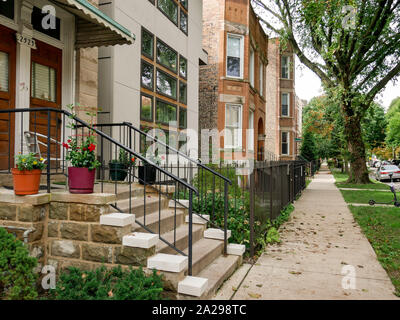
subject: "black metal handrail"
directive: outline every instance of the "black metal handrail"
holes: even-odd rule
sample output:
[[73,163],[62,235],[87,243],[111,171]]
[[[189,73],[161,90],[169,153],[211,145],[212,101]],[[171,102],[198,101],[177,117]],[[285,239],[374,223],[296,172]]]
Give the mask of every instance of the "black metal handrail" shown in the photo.
[[[153,142],[168,150],[167,156],[172,155],[177,156],[177,161],[174,166],[169,164],[167,159],[164,169],[170,172],[175,172],[176,176],[182,180],[187,181],[192,185],[196,182],[198,190],[197,198],[193,199],[196,206],[194,213],[201,219],[205,220],[211,226],[219,229],[224,232],[224,253],[227,254],[227,224],[229,205],[229,188],[232,184],[231,180],[219,172],[201,163],[201,160],[194,160],[184,153],[180,151],[147,133],[135,127],[130,122],[123,122],[119,123],[104,123],[94,125],[102,131],[106,128],[110,128],[110,135],[113,135],[112,128],[118,128],[118,140],[122,143],[133,143],[133,150],[140,146],[142,138],[147,142]],[[213,221],[216,216],[215,211],[217,179],[224,185],[219,188],[220,193],[223,194],[224,204],[223,212],[224,218],[224,227]],[[186,192],[182,195],[178,190],[175,194],[175,198],[179,201],[181,196],[188,198]],[[188,161],[189,165],[180,163],[180,157]],[[207,208],[207,201],[211,198],[212,204],[212,208]],[[207,181],[207,176],[210,175],[209,179],[212,180],[210,190]],[[192,174],[193,168],[197,169],[196,180]],[[201,215],[209,213],[210,217],[210,221]],[[136,133],[139,137],[139,143],[136,144]],[[189,209],[185,204],[181,203],[182,206]],[[184,177],[179,176],[183,173]]]
[[[20,114],[20,125],[21,137],[20,146],[21,154],[23,151],[23,142],[24,138],[23,133],[26,126],[24,122],[24,114],[29,113],[29,131],[36,134],[39,126],[45,127],[47,130],[43,129],[47,135],[47,168],[46,172],[47,178],[47,192],[50,193],[52,189],[51,178],[51,174],[62,174],[67,177],[65,162],[66,162],[64,149],[60,149],[56,146],[56,157],[51,159],[52,149],[52,143],[62,137],[66,139],[65,129],[66,117],[76,123],[71,130],[75,130],[75,135],[78,139],[78,130],[82,128],[82,142],[85,136],[84,130],[91,130],[100,140],[100,144],[101,170],[104,176],[104,171],[108,169],[104,164],[103,158],[104,150],[104,140],[110,144],[111,152],[114,147],[116,154],[118,149],[123,150],[129,154],[129,159],[134,157],[156,169],[159,180],[161,182],[161,176],[168,177],[175,185],[175,189],[184,188],[189,194],[188,252],[188,274],[192,275],[192,258],[193,254],[192,249],[193,245],[192,240],[193,208],[192,204],[193,200],[193,194],[198,195],[198,190],[192,185],[156,164],[131,148],[121,143],[105,133],[77,117],[68,111],[54,108],[23,108],[19,109],[0,110],[0,114],[8,114],[8,127],[9,137],[11,136],[11,124],[15,119],[15,114]],[[167,195],[162,189],[161,183],[158,189],[153,186],[158,192],[159,197],[158,214],[158,235],[161,240],[180,254],[187,255],[176,247],[176,233],[174,237],[174,243],[171,243],[162,237],[160,232],[161,224],[161,194]],[[137,177],[144,187],[144,194],[143,198],[144,204],[144,224],[136,219],[137,224],[149,232],[154,233],[150,228],[146,227],[146,186],[150,184],[146,179],[146,170],[144,170],[144,178]],[[130,165],[129,170],[129,213],[132,213],[132,183],[131,178],[136,174]],[[11,169],[11,152],[8,153],[8,170],[1,173],[10,173]],[[54,139],[54,130],[52,130],[52,122],[55,113],[55,130],[56,139]],[[175,208],[175,222],[176,220],[176,209],[180,199],[174,198]],[[11,151],[11,139],[9,138],[8,142],[8,150]],[[115,181],[115,193],[118,194],[118,185]],[[104,179],[101,182],[101,189],[103,192],[104,184]],[[115,202],[113,207],[121,211]],[[59,162],[62,162],[62,171],[59,167]],[[62,131],[63,133],[58,136],[58,131]],[[41,115],[42,121],[38,119]],[[174,227],[176,232],[176,221]],[[58,119],[59,115],[63,119]],[[55,160],[55,164],[51,163]],[[55,172],[51,172],[54,168]],[[62,153],[60,157],[58,155]]]

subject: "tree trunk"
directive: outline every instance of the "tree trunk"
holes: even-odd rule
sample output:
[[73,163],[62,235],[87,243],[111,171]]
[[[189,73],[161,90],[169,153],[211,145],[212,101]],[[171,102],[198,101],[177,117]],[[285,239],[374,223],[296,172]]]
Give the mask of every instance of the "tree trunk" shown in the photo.
[[350,171],[349,178],[347,183],[364,184],[372,183],[370,182],[368,170],[366,164],[366,159],[365,146],[362,135],[361,123],[362,117],[355,114],[351,115],[352,116],[347,115],[344,120],[345,134],[348,144],[348,148],[350,155]]

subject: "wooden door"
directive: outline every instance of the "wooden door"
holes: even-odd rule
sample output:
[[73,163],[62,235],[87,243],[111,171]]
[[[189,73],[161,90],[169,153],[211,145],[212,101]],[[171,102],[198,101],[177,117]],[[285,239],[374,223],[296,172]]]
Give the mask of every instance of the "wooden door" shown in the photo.
[[[16,44],[15,31],[12,30],[0,25],[0,110],[15,109],[16,79]],[[6,170],[14,166],[14,154],[15,132],[15,114],[11,113],[0,113],[0,170]]]
[[[31,57],[31,92],[30,107],[35,109],[40,108],[52,108],[61,109],[62,67],[62,50],[36,40],[37,50],[32,50]],[[61,130],[62,123],[60,113],[50,112],[50,122],[47,110],[42,112],[32,112],[30,115],[30,131],[47,137],[50,130],[50,137],[55,140],[61,142]],[[50,148],[51,158],[60,158],[61,147],[57,143],[52,143]],[[47,159],[47,147],[40,145],[42,156]],[[38,140],[47,143],[47,139],[42,137],[38,136]]]

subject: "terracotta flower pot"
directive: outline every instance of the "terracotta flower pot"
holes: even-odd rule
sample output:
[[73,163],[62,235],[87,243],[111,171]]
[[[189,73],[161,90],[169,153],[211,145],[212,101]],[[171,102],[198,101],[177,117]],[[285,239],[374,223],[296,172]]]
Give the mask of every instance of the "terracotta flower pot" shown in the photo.
[[93,193],[95,176],[96,169],[90,170],[88,168],[84,168],[68,167],[68,174],[69,192],[75,194],[88,194]]
[[14,191],[16,195],[30,195],[37,194],[39,191],[40,182],[41,174],[41,170],[37,169],[31,170],[25,170],[21,171],[16,168],[13,168],[12,171],[14,183]]

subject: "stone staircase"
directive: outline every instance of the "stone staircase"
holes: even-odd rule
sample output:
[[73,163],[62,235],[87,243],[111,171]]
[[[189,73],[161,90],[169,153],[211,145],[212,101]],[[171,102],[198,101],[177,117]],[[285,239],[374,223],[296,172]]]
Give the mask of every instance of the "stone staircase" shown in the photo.
[[[142,255],[145,249],[147,258],[147,270],[158,269],[164,276],[165,289],[170,292],[170,297],[181,299],[210,299],[226,279],[241,265],[245,246],[228,244],[228,255],[223,256],[223,231],[215,229],[207,229],[207,221],[193,214],[192,243],[192,277],[187,276],[188,270],[188,258],[178,253],[173,246],[188,255],[188,248],[189,228],[188,221],[188,210],[171,200],[154,192],[147,192],[144,198],[143,186],[133,183],[133,197],[129,200],[129,194],[124,193],[118,194],[116,204],[118,209],[123,212],[105,214],[100,217],[100,225],[119,228],[125,233],[122,238],[122,245],[133,255],[139,250]],[[114,208],[109,212],[117,212]],[[146,228],[152,231],[153,233],[148,232]],[[131,206],[131,214],[128,212]],[[132,227],[126,229],[127,225]],[[210,217],[204,216],[207,220]],[[133,262],[136,257],[132,257]]]

